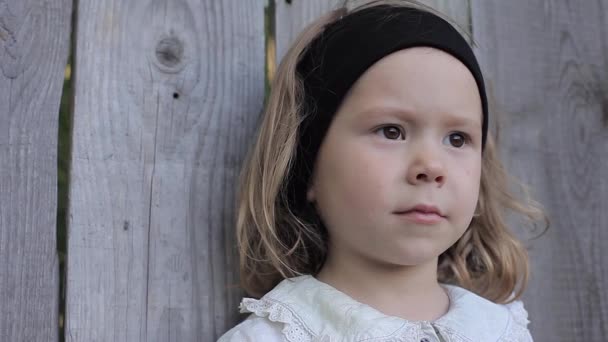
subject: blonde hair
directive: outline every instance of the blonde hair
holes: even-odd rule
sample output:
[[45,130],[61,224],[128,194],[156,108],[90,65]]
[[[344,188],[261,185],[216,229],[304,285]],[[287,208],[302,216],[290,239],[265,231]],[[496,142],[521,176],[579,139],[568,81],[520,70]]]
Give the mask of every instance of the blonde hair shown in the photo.
[[[316,274],[323,265],[327,252],[326,234],[320,227],[320,222],[299,216],[290,208],[286,187],[295,158],[298,141],[298,128],[302,121],[304,106],[303,84],[296,71],[298,62],[312,40],[320,34],[326,26],[350,11],[344,6],[314,21],[299,36],[281,61],[271,85],[271,92],[267,101],[257,139],[245,162],[241,175],[238,198],[237,225],[237,237],[239,249],[241,285],[252,296],[261,297],[283,279],[305,274]],[[530,201],[526,189],[522,186],[527,199],[527,203],[519,202],[508,190],[508,176],[498,158],[493,136],[489,133],[482,159],[482,170],[478,211],[467,230],[459,240],[439,257],[438,278],[440,282],[462,286],[492,301],[506,303],[519,298],[525,289],[529,275],[528,257],[524,247],[507,227],[504,210],[508,209],[521,214],[533,221],[546,218],[536,203]],[[394,1],[377,1],[357,7],[353,11],[379,4],[392,4],[429,8],[414,1]]]

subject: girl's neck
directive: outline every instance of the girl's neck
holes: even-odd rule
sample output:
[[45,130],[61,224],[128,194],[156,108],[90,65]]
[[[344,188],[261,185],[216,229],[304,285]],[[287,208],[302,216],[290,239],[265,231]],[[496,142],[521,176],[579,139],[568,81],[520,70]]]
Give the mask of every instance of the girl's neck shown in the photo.
[[437,258],[416,266],[403,266],[383,264],[369,260],[363,260],[350,256],[346,258],[339,258],[330,256],[316,278],[321,281],[343,292],[359,302],[366,304],[387,315],[400,317],[412,321],[433,321],[442,316],[449,310],[449,299],[446,293],[437,280]]

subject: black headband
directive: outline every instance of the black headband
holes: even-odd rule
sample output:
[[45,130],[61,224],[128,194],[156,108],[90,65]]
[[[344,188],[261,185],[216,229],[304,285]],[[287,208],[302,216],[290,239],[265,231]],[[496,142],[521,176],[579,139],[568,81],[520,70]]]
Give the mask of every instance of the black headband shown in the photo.
[[482,146],[485,146],[488,123],[488,112],[484,81],[474,53],[468,43],[452,25],[437,15],[416,8],[385,5],[378,5],[353,12],[326,26],[323,32],[312,41],[297,65],[297,71],[304,84],[304,114],[299,133],[298,149],[288,189],[296,208],[304,204],[306,190],[320,146],[333,118],[349,89],[366,70],[382,58],[396,51],[417,46],[425,46],[440,49],[456,57],[470,70],[476,81],[481,98],[483,115],[482,130]]

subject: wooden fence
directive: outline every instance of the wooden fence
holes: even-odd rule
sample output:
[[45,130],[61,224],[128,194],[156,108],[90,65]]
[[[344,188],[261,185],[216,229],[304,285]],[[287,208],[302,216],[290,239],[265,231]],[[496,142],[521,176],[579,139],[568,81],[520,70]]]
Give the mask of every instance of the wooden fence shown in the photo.
[[[233,225],[236,176],[251,143],[263,104],[265,71],[266,50],[282,57],[290,41],[306,23],[335,6],[337,0],[271,0],[271,19],[276,38],[265,37],[264,22],[265,0],[204,0],[80,1],[0,0],[0,341],[56,341],[60,339],[60,278],[56,246],[58,113],[67,58],[73,32],[72,99],[73,126],[67,222],[69,228],[65,307],[65,341],[213,341],[239,319],[236,312],[240,296]],[[511,173],[531,185],[534,196],[544,204],[553,224],[547,234],[528,243],[532,260],[532,279],[524,299],[532,321],[530,328],[537,341],[606,341],[608,334],[608,87],[608,3],[604,1],[446,0],[424,1],[449,15],[472,35],[486,77],[505,115],[501,119],[502,152]]]

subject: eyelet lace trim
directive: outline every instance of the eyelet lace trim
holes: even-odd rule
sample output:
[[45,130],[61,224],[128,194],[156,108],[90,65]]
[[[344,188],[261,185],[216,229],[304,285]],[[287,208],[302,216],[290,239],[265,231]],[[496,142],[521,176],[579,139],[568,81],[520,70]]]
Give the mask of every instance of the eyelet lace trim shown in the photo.
[[241,313],[245,313],[250,312],[260,317],[265,317],[274,322],[283,323],[284,327],[281,332],[289,342],[308,342],[313,341],[314,334],[312,332],[297,315],[281,303],[266,298],[259,300],[244,297],[239,307]]
[[509,310],[512,314],[513,318],[516,323],[525,327],[527,326],[529,322],[528,317],[528,313],[525,309],[522,301],[516,301],[506,305]]
[[527,326],[529,322],[528,317],[528,313],[524,307],[523,302],[519,301],[516,301],[506,305],[512,315],[515,324],[511,325],[510,329],[505,335],[501,337],[500,341],[503,342],[528,341],[532,341],[532,338],[528,329],[527,330]]
[[[243,298],[239,307],[241,313],[245,313],[250,312],[260,317],[264,317],[273,322],[284,323],[282,333],[288,342],[312,342],[315,336],[308,326],[306,326],[301,318],[286,306],[281,303],[270,298],[265,298],[258,300],[251,298]],[[515,341],[532,341],[530,334],[527,328],[529,322],[528,318],[528,314],[520,300],[506,305],[512,315],[514,323],[506,334],[500,337],[500,341],[508,342]],[[449,328],[443,327],[450,336],[450,341],[470,341]],[[399,337],[395,336],[390,340],[402,341],[409,333],[409,332]],[[327,336],[321,340],[326,341]]]

